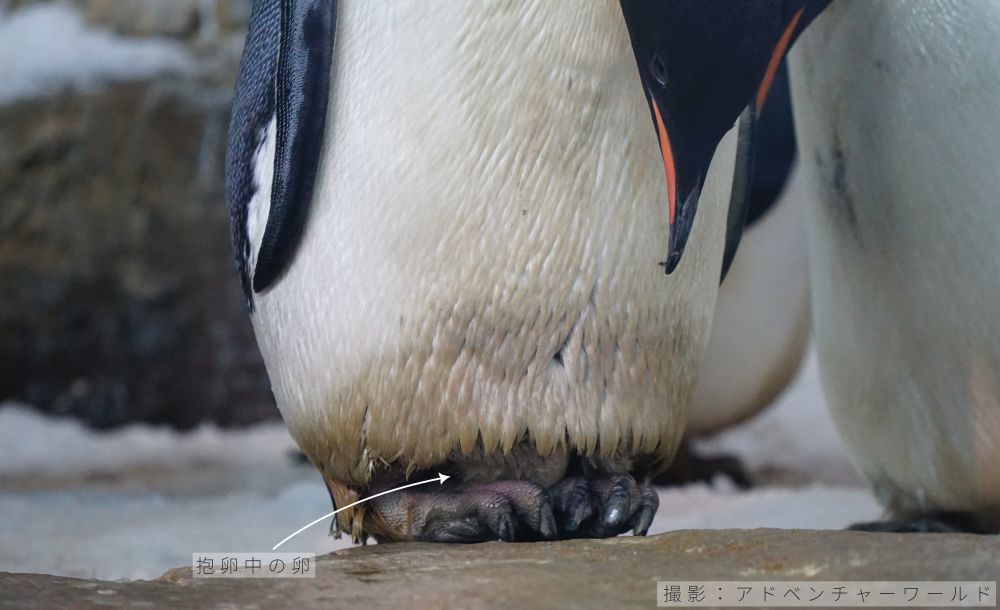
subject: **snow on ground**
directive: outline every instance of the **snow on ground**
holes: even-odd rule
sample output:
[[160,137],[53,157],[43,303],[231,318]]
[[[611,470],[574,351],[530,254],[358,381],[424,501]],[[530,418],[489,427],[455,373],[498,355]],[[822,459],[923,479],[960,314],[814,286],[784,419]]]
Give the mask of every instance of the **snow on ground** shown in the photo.
[[[223,431],[208,425],[188,435],[166,429],[137,425],[112,433],[91,432],[74,421],[43,417],[16,405],[0,408],[0,445],[5,449],[0,468],[0,571],[21,571],[104,578],[154,578],[171,568],[188,563],[193,552],[265,551],[294,530],[331,510],[329,496],[312,466],[298,464],[291,458],[295,445],[281,423],[262,425],[242,431]],[[281,550],[327,552],[349,545],[326,535],[328,526],[318,525],[283,546]]]
[[3,77],[0,81],[0,105],[57,91],[64,88],[85,89],[101,82],[144,78],[167,72],[179,72],[193,69],[194,61],[180,44],[168,40],[127,38],[86,25],[79,13],[66,6],[57,4],[37,4],[12,12],[6,12],[0,7],[0,64],[3,68]]
[[[327,491],[311,466],[296,464],[290,455],[295,445],[281,424],[268,424],[241,431],[222,431],[208,425],[189,435],[141,425],[110,433],[90,432],[75,422],[45,418],[18,406],[0,407],[0,444],[4,449],[0,470],[0,571],[38,572],[107,579],[156,577],[171,568],[188,563],[193,552],[264,551],[293,531],[331,510]],[[841,528],[852,522],[878,518],[881,510],[853,473],[822,404],[814,358],[810,359],[798,381],[773,409],[748,425],[704,444],[702,449],[736,452],[768,483],[749,492],[738,491],[724,481],[663,491],[653,532],[692,528]],[[326,552],[349,545],[327,536],[328,522],[312,528],[286,544],[281,550]]]

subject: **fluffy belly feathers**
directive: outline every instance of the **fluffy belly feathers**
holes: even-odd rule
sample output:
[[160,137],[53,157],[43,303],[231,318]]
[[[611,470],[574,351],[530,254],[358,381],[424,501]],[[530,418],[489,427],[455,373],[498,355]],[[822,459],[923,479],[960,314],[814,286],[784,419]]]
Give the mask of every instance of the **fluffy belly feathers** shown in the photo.
[[[669,458],[683,432],[684,412],[713,311],[735,150],[735,132],[724,138],[706,181],[688,251],[676,273],[666,277],[661,266],[667,247],[666,191],[663,167],[622,20],[601,13],[620,10],[613,1],[562,9],[553,3],[502,4],[483,19],[474,9],[425,3],[371,7],[363,3],[344,5],[334,69],[335,90],[319,184],[300,251],[283,280],[258,297],[253,322],[280,409],[295,438],[328,477],[362,485],[380,463],[430,467],[456,452],[506,450],[528,437],[543,455],[559,448],[606,456],[620,450]],[[375,17],[436,24],[422,36],[394,36],[391,28],[372,25]],[[572,28],[574,41],[553,54],[541,52],[560,28]],[[505,49],[517,47],[519,63],[504,62]],[[352,39],[352,31],[362,31],[378,40]]]

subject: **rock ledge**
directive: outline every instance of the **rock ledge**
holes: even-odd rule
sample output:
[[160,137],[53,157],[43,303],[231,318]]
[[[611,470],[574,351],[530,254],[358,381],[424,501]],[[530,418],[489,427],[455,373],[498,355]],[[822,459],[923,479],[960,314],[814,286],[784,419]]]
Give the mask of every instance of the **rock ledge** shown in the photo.
[[933,534],[875,534],[850,531],[762,530],[681,531],[650,537],[526,544],[494,543],[464,546],[419,544],[374,546],[346,550],[318,559],[316,580],[193,580],[189,568],[174,569],[155,581],[108,582],[26,574],[0,574],[0,607],[35,608],[69,607],[78,608],[138,607],[147,608],[310,608],[351,607],[366,610],[377,608],[573,608],[653,607],[656,580],[995,580],[1000,574],[1000,537]]

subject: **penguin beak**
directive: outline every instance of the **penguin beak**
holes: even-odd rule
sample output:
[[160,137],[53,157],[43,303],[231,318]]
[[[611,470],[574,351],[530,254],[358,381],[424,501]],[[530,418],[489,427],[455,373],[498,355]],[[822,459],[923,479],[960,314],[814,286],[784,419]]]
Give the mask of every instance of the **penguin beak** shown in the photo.
[[620,0],[660,147],[666,181],[668,232],[668,257],[661,264],[668,275],[678,267],[690,235],[703,186],[719,143],[745,114],[747,129],[739,129],[737,166],[728,213],[738,228],[731,231],[727,220],[726,252],[732,256],[741,234],[752,171],[752,136],[756,113],[762,105],[780,61],[796,38],[831,0],[763,0],[736,2],[729,0],[676,0],[651,2],[647,0]]
[[649,102],[653,113],[666,179],[668,210],[668,254],[666,260],[660,263],[668,274],[672,273],[680,261],[689,237],[698,203],[704,178],[704,171],[683,172],[682,180],[678,180],[677,168],[669,133],[663,118],[663,113],[660,109],[661,103],[656,99],[656,95],[652,90],[649,94]]

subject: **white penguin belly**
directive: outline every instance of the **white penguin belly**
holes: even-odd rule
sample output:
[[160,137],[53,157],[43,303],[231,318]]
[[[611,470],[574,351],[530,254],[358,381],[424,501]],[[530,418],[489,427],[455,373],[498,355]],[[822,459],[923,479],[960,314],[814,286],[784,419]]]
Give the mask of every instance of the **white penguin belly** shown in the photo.
[[818,19],[792,53],[793,89],[802,157],[820,200],[808,218],[815,329],[823,382],[837,424],[856,461],[889,507],[905,515],[939,510],[974,511],[1000,524],[1000,277],[1000,78],[1000,58],[994,48],[1000,36],[1000,6],[991,0],[924,2],[840,0]]
[[691,400],[687,430],[689,437],[710,434],[749,418],[773,402],[796,374],[808,343],[809,333],[809,295],[803,210],[805,190],[800,171],[796,168],[791,172],[787,186],[766,216],[745,231],[739,248],[719,293],[709,341]]
[[[296,440],[328,478],[362,485],[380,462],[429,468],[457,452],[508,450],[527,436],[542,455],[560,449],[607,455],[619,450],[670,456],[683,430],[684,412],[713,311],[735,151],[734,130],[723,140],[709,174],[684,260],[670,277],[659,266],[667,251],[666,191],[663,166],[618,3],[608,0],[567,6],[551,2],[344,2],[340,10],[329,127],[318,186],[300,249],[284,278],[257,298],[253,322],[280,410]],[[261,235],[250,234],[254,253]]]

